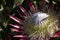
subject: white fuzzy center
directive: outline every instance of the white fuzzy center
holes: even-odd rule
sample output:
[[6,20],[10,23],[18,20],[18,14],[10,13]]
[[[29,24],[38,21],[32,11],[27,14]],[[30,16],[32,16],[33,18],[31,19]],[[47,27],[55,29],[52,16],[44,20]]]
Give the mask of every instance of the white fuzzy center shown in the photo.
[[39,25],[50,15],[45,14],[47,13],[38,12],[36,13],[35,13],[31,16],[30,20],[31,24],[35,25]]

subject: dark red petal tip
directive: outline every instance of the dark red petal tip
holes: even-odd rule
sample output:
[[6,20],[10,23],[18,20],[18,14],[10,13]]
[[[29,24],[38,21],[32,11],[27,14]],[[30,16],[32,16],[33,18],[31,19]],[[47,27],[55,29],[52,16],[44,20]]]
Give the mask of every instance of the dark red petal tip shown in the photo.
[[60,37],[60,31],[59,31],[55,33],[53,37]]
[[35,10],[35,8],[32,2],[31,2],[27,5],[29,5],[31,11],[34,12]]
[[19,14],[19,16],[23,17],[25,19],[28,17],[23,14]]
[[21,5],[18,5],[19,8],[27,17],[28,13]]
[[42,4],[45,8],[46,1],[44,0],[42,0],[43,3]]

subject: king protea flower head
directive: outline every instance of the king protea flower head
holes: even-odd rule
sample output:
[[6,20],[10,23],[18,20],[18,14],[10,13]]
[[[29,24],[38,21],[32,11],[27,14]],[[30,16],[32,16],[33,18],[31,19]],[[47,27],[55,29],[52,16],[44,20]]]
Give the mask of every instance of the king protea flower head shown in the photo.
[[[31,0],[30,2],[28,3],[28,5],[30,9],[30,11],[28,12],[25,10],[25,8],[20,5],[20,4],[17,4],[18,8],[20,9],[20,11],[19,10],[16,10],[18,13],[17,15],[21,16],[22,18],[24,18],[25,20],[22,20],[14,15],[9,15],[10,18],[13,19],[15,22],[18,22],[16,24],[9,24],[10,26],[12,26],[11,30],[14,32],[21,33],[21,31],[23,31],[22,34],[17,34],[13,36],[14,38],[19,38],[23,40],[26,39],[28,37],[30,40],[46,40],[49,39],[50,37],[52,37],[55,31],[57,30],[56,28],[57,28],[57,21],[59,21],[57,20],[57,16],[54,15],[52,14],[41,12],[35,10],[35,8]],[[45,4],[45,0],[43,0],[44,4]],[[23,27],[22,30],[20,30],[21,29],[21,27]],[[21,26],[22,24],[23,26]],[[26,36],[25,33],[26,33]],[[44,5],[45,6],[45,5]],[[35,11],[36,11],[36,12]]]

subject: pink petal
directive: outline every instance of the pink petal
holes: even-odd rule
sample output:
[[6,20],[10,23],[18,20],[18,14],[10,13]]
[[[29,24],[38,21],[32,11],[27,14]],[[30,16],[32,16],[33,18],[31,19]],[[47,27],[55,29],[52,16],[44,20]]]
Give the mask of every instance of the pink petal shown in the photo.
[[22,30],[23,30],[23,27],[18,25],[9,24],[9,25],[14,27],[15,28]]
[[21,32],[19,30],[15,28],[11,28],[12,31],[17,32]]
[[20,35],[14,35],[16,36],[12,36],[16,38],[21,38],[22,39],[26,38],[26,36]]
[[54,35],[54,37],[60,37],[59,35]]
[[20,24],[23,24],[22,20],[14,16],[8,16],[15,21]]
[[11,26],[16,27],[14,28],[19,28],[19,26],[18,25],[8,24]]
[[20,5],[17,6],[21,9],[21,10],[27,17],[28,13],[21,5]]

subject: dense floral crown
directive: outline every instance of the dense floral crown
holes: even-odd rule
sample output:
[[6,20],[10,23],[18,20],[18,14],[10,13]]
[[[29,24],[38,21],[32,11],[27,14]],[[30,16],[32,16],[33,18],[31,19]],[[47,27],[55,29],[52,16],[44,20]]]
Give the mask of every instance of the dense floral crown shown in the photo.
[[[8,19],[10,22],[8,22],[8,26],[5,22],[5,20],[3,24],[2,23],[3,27],[5,25],[6,28],[5,29],[2,27],[4,29],[3,32],[6,31],[5,35],[6,33],[5,37],[6,36],[5,40],[48,40],[51,38],[49,37],[55,38],[56,37],[60,37],[60,31],[58,27],[58,23],[60,20],[58,20],[60,17],[59,13],[60,15],[60,5],[59,7],[60,1],[58,0],[34,0],[34,3],[33,0],[24,0],[22,4],[21,4],[17,2],[16,1],[16,5],[15,3],[13,7],[12,5],[14,4],[10,3],[14,0],[9,1],[9,5],[8,3],[8,0],[6,0],[6,4],[5,2],[6,5],[1,5],[1,7],[0,11],[2,11],[4,13],[8,12],[6,13],[8,14],[6,14]],[[5,7],[6,6],[8,7]],[[59,14],[56,14],[57,13]]]

